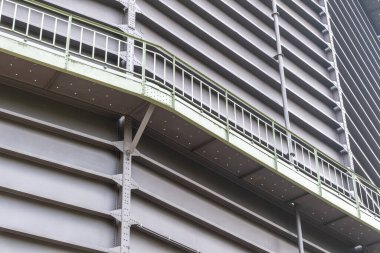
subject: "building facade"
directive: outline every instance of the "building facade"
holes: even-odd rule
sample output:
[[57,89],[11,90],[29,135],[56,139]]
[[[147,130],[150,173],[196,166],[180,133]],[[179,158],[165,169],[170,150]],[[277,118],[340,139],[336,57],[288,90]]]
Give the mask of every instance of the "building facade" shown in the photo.
[[380,252],[380,173],[379,146],[380,56],[376,19],[380,4],[373,0],[217,0],[0,0],[0,252],[134,252],[138,253],[161,252],[263,252],[268,253],[315,252]]

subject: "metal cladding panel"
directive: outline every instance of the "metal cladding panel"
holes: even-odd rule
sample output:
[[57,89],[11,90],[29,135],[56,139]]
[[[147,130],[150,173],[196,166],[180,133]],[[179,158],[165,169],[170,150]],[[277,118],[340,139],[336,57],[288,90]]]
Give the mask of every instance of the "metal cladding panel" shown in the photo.
[[61,240],[74,241],[85,244],[90,244],[95,246],[108,248],[114,245],[115,228],[113,222],[106,219],[101,219],[93,216],[75,212],[61,208],[18,197],[2,193],[0,195],[0,211],[2,215],[0,222],[0,226],[28,232],[32,232],[38,235],[50,236]]
[[131,214],[135,217],[137,217],[142,224],[149,224],[149,228],[154,230],[169,237],[173,240],[177,240],[194,249],[203,252],[217,253],[218,252],[234,252],[238,253],[243,252],[252,252],[247,248],[243,247],[219,235],[214,233],[210,229],[203,228],[199,225],[193,222],[176,215],[171,212],[140,198],[132,198],[132,207]]
[[23,192],[62,202],[69,204],[91,209],[103,211],[110,211],[116,209],[117,205],[117,199],[118,193],[116,187],[97,181],[93,179],[71,174],[52,168],[47,167],[42,165],[0,154],[0,168],[1,172],[0,183],[0,187],[8,188],[16,191]]
[[[6,85],[0,85],[0,110],[4,109],[11,112],[30,117],[73,130],[77,131],[108,140],[113,141],[118,140],[117,122],[114,117],[107,117],[93,112],[69,105],[62,106],[62,104],[46,97],[39,96],[35,94],[12,88]],[[6,80],[2,82],[6,84]]]
[[[192,2],[138,0],[137,4],[142,12],[137,17],[136,29],[141,32],[143,38],[163,46],[188,62],[216,81],[280,123],[284,123],[282,102],[276,53],[273,20],[271,16],[271,1],[234,1],[230,2],[201,0]],[[283,1],[279,1],[281,38],[283,43],[283,50],[285,58],[285,71],[288,90],[289,112],[292,119],[292,129],[299,135],[328,153],[333,157],[340,160],[342,147],[336,130],[339,126],[336,113],[333,109],[337,104],[330,89],[333,85],[333,81],[327,69],[331,64],[325,51],[328,44],[321,32],[325,27],[317,10],[309,8],[303,9],[304,3]]]
[[[168,2],[157,2],[157,5],[150,1],[142,1],[137,3],[143,11],[144,15],[137,20],[137,29],[141,30],[143,37],[166,47],[188,62],[202,71],[219,83],[224,84],[239,82],[241,86],[228,85],[228,89],[246,99],[249,103],[257,100],[260,94],[251,89],[246,90],[241,88],[253,86],[265,93],[274,103],[279,104],[281,100],[281,96],[277,82],[278,78],[275,74],[271,76],[270,85],[258,77],[259,71],[255,71],[250,58],[258,59],[256,56],[228,35],[223,33],[220,27],[215,27],[208,23],[200,17],[194,18],[195,13],[192,10],[178,2],[174,1]],[[274,54],[274,49],[265,44],[265,42],[256,35],[245,30],[244,33],[253,38],[259,43],[269,50],[269,55]],[[263,110],[278,119],[282,118],[270,108],[265,108],[265,97],[261,97]],[[276,73],[275,68],[266,64],[263,60],[258,62],[265,65],[267,70]],[[167,12],[167,8],[175,13],[176,20]],[[227,16],[223,13],[219,14],[222,18]],[[232,53],[229,48],[237,48]],[[193,27],[189,22],[194,22],[196,26]],[[159,8],[164,8],[166,11],[163,11]],[[179,18],[183,14],[184,19]],[[251,98],[252,95],[257,98]],[[173,35],[167,36],[168,33]]]
[[45,2],[50,3],[67,10],[90,17],[91,18],[109,24],[118,25],[123,23],[124,15],[123,9],[119,6],[115,6],[118,1],[110,0],[103,1],[89,0],[42,0]]
[[[275,68],[260,60],[246,48],[242,46],[229,36],[225,34],[216,27],[208,26],[208,23],[199,18],[195,19],[190,17],[197,15],[190,9],[178,2],[172,2],[160,2],[158,7],[150,4],[155,2],[139,2],[138,5],[143,11],[142,17],[137,19],[137,28],[143,34],[143,38],[165,46],[169,50],[176,53],[181,58],[200,69],[210,77],[221,84],[238,82],[242,85],[238,87],[231,85],[227,87],[232,91],[252,103],[261,96],[248,88],[254,86],[278,105],[281,101],[281,96],[277,82],[278,77]],[[271,76],[270,85],[258,77],[260,74],[258,68],[265,69],[273,74]],[[263,105],[261,109],[278,119],[282,117],[264,105],[266,98],[261,97],[262,104],[258,103],[257,106]],[[180,19],[181,14],[188,19],[182,20],[173,19],[172,15],[160,10],[160,7],[167,8],[176,13],[175,17]],[[262,64],[263,66],[252,67],[252,58],[256,59],[256,63]],[[197,29],[188,28],[189,22],[195,22]],[[266,43],[253,34],[249,34],[262,44]],[[227,48],[237,48],[231,53]],[[265,47],[274,53],[273,49],[265,45]],[[247,87],[249,91],[242,89],[242,87]],[[204,29],[206,25],[211,29]],[[185,24],[179,23],[183,21]]]
[[16,150],[36,156],[46,157],[59,162],[74,166],[85,168],[90,168],[94,170],[108,174],[116,174],[119,164],[116,152],[107,150],[66,138],[40,130],[6,120],[0,118],[0,145]]
[[347,112],[347,122],[351,140],[354,159],[355,170],[361,175],[372,180],[378,185],[380,184],[380,173],[378,169],[380,165],[380,160],[378,159],[380,135],[378,130],[380,125],[380,109],[379,105],[380,99],[380,88],[379,84],[380,78],[380,48],[377,36],[360,3],[354,0],[344,1],[331,1],[329,6],[336,46],[338,64],[345,105]]
[[[297,250],[295,245],[280,237],[272,234],[265,228],[251,222],[245,218],[212,201],[200,195],[193,191],[173,182],[167,178],[161,176],[151,171],[145,166],[135,163],[132,172],[134,178],[141,188],[145,189],[163,199],[185,209],[189,212],[201,217],[209,222],[221,227],[233,234],[239,235],[241,238],[248,239],[258,245],[275,252],[289,252]],[[199,245],[203,250],[207,250],[202,245],[207,245],[207,239],[203,242],[199,241]],[[169,228],[162,234],[171,234],[171,229],[166,225],[161,227]],[[142,212],[139,207],[138,212]],[[251,235],[255,235],[253,238]]]
[[28,253],[83,253],[84,251],[70,249],[68,248],[62,247],[44,242],[43,243],[30,239],[2,232],[0,232],[0,245],[1,252],[6,253],[14,253],[25,252],[26,248]]
[[133,253],[149,252],[162,253],[183,253],[187,251],[185,250],[176,248],[176,247],[166,244],[168,243],[163,242],[158,239],[139,231],[135,229],[132,230],[131,239],[131,245],[130,252]]
[[[232,202],[268,220],[273,221],[278,225],[289,231],[294,231],[295,227],[292,221],[292,215],[286,212],[281,212],[279,208],[268,201],[268,197],[260,197],[257,189],[248,191],[233,183],[219,174],[205,168],[209,165],[195,162],[162,143],[145,136],[141,141],[139,149],[142,154],[164,165],[174,172],[166,172],[139,161],[134,163],[132,175],[141,187],[151,193],[165,201],[183,209],[194,215],[221,227],[234,234],[263,246],[276,252],[291,252],[296,251],[295,245],[284,238],[272,233],[258,222],[235,209],[226,202],[213,199],[207,192],[209,191],[219,195],[224,199]],[[306,238],[317,239],[319,245],[326,248],[327,252],[347,252],[345,247],[342,247],[341,242],[310,226],[305,223],[303,227],[303,232]],[[183,177],[204,187],[204,191],[199,188],[194,188],[175,177],[173,173],[178,173],[179,177]],[[270,187],[269,191],[275,186]],[[231,177],[233,175],[226,173]],[[255,174],[258,178],[261,176]],[[255,191],[258,195],[253,194]]]
[[[103,116],[95,107],[90,111],[69,105],[38,95],[1,84],[1,95],[0,109],[1,113],[0,170],[0,252],[20,252],[26,249],[30,252],[88,252],[87,247],[97,252],[114,247],[117,234],[117,226],[110,212],[118,209],[119,189],[107,174],[113,175],[118,173],[120,165],[119,154],[108,148],[86,142],[79,138],[81,133],[114,140],[118,134],[115,127],[118,123],[112,114]],[[77,135],[69,131],[78,131]],[[30,122],[35,122],[32,127]],[[71,246],[78,244],[82,246]]]

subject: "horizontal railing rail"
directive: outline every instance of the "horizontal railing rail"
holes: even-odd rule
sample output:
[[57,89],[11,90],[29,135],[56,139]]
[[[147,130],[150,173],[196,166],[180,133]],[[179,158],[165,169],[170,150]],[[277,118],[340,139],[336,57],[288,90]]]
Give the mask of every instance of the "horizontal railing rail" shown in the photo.
[[[141,78],[143,83],[147,81],[155,83],[171,92],[175,96],[179,97],[215,119],[225,125],[227,129],[231,129],[270,152],[276,157],[293,165],[299,172],[318,183],[320,187],[324,186],[343,197],[354,205],[380,217],[380,189],[313,146],[238,97],[162,47],[138,38],[129,35],[115,29],[32,0],[25,0],[21,3],[10,0],[0,0],[0,28],[28,39],[43,43],[62,51],[68,56],[75,55],[100,64],[107,68],[118,70],[121,74],[137,76]],[[134,57],[134,67],[132,71],[127,69],[128,56],[128,46],[133,47]],[[126,37],[133,38],[135,43],[128,45]]]

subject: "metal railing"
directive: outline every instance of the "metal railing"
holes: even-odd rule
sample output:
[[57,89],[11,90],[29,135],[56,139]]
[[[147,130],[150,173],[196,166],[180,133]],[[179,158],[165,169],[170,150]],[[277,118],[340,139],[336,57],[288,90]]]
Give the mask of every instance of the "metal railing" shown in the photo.
[[[275,157],[293,165],[300,173],[317,182],[321,190],[322,185],[343,197],[357,207],[368,211],[375,216],[380,217],[380,189],[356,174],[263,114],[236,96],[160,46],[145,41],[126,34],[110,27],[99,24],[32,0],[24,0],[23,4],[9,0],[0,0],[0,28],[7,31],[37,42],[43,43],[62,51],[67,55],[76,55],[118,71],[122,74],[140,77],[143,83],[147,81],[153,82],[169,91],[175,96],[182,98],[197,108],[225,125],[227,129],[233,129],[252,142],[273,153]],[[128,71],[127,66],[128,56],[127,51],[128,45],[133,47],[135,65],[133,71]],[[128,36],[134,39],[134,44],[130,45],[125,41]]]

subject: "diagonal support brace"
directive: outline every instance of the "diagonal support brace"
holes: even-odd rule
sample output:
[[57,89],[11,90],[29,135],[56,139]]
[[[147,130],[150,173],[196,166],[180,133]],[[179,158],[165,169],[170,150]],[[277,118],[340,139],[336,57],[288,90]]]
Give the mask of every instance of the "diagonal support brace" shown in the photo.
[[136,134],[133,139],[128,151],[129,154],[133,154],[146,127],[153,112],[155,108],[156,107],[152,104],[150,104],[143,118]]

